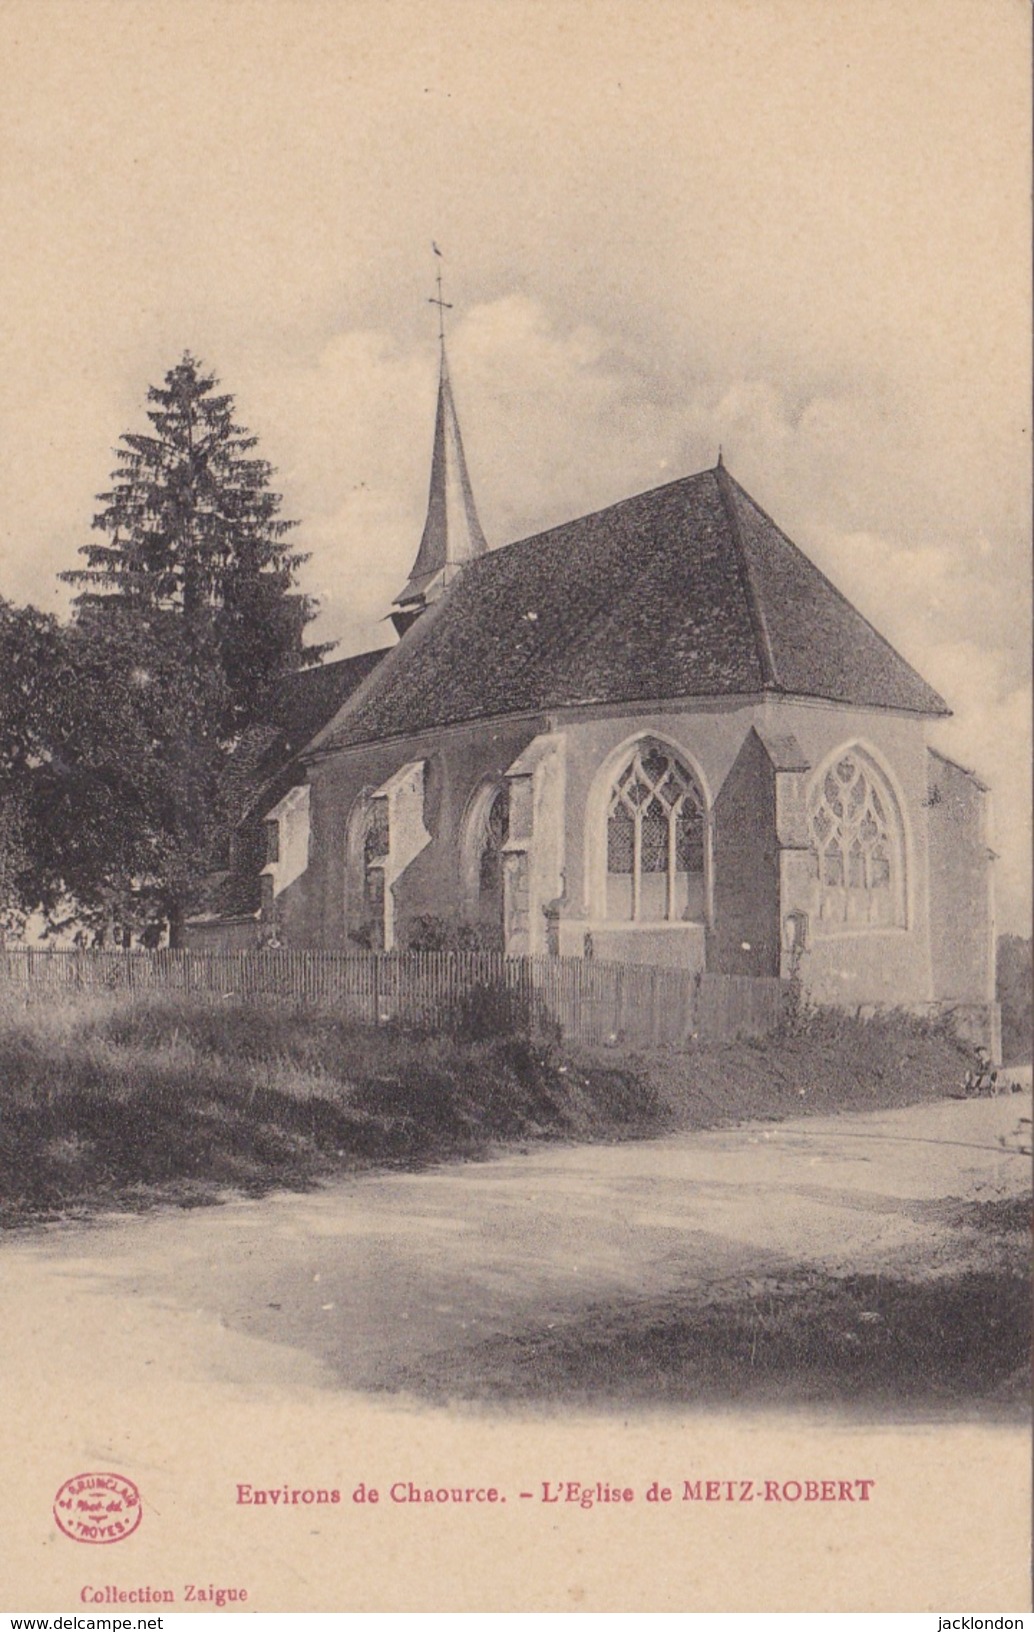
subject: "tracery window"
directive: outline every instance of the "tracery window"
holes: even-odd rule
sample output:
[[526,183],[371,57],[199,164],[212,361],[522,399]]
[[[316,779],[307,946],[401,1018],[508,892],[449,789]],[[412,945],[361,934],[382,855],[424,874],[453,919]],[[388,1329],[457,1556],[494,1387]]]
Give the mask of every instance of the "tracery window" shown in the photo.
[[477,931],[480,941],[487,946],[502,948],[504,928],[504,867],[506,846],[510,835],[510,788],[508,783],[494,780],[479,786],[469,801],[462,825],[460,864],[463,920],[467,927]]
[[893,796],[867,755],[853,748],[841,753],[819,778],[812,795],[810,813],[813,876],[818,889],[818,916],[821,924],[855,926],[890,926],[903,922],[903,871],[901,826]]
[[479,902],[488,915],[495,915],[502,886],[502,865],[503,849],[509,834],[509,788],[504,786],[493,797],[484,818],[483,831],[480,836],[481,846],[478,869]]
[[704,916],[704,800],[696,778],[669,747],[649,739],[638,745],[612,786],[607,813],[607,918],[649,922],[702,920]]

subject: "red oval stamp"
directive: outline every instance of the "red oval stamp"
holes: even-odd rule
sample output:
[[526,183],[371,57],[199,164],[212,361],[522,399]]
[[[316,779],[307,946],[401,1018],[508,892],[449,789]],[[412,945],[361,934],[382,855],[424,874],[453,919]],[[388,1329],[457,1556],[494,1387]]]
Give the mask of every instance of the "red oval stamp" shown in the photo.
[[53,1514],[59,1529],[72,1540],[90,1544],[108,1544],[124,1540],[138,1528],[142,1515],[140,1492],[132,1480],[118,1474],[107,1472],[87,1472],[75,1476],[63,1482],[54,1499]]

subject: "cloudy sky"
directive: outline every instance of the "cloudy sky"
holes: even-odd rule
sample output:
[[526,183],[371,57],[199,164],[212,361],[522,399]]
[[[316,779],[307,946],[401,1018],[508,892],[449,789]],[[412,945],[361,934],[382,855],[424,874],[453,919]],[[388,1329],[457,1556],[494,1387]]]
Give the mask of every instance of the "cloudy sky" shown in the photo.
[[0,0],[0,146],[2,366],[0,370],[0,595],[61,610],[68,604],[54,574],[74,563],[122,431],[144,427],[144,394],[189,347],[217,372],[270,461],[310,559],[304,582],[324,603],[316,635],[340,639],[339,656],[385,642],[384,614],[413,560],[426,497],[436,373],[430,239],[445,248],[452,371],[479,509],[490,543],[502,543],[713,463],[720,442],[732,472],[954,706],[934,740],[995,785],[1001,927],[1022,930],[1029,921],[1030,608],[1029,19],[1025,0],[588,0],[162,0]]

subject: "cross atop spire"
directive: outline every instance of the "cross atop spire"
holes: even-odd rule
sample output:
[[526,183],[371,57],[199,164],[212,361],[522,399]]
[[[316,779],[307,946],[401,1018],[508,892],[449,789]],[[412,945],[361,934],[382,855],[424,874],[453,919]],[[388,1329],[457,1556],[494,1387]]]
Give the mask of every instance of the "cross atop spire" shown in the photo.
[[[391,618],[400,634],[438,597],[467,562],[484,553],[488,547],[478,518],[453,397],[445,349],[444,312],[453,308],[442,296],[441,268],[437,269],[437,294],[428,301],[438,307],[440,359],[438,394],[427,513],[421,541],[407,585],[395,601]],[[437,258],[443,258],[439,247],[431,244]]]
[[[428,298],[428,302],[437,306],[439,310],[439,345],[444,353],[444,310],[452,310],[452,304],[443,300],[442,293],[442,271],[439,263],[436,268],[436,296]],[[439,262],[444,258],[442,252],[434,241],[432,241],[432,249]]]

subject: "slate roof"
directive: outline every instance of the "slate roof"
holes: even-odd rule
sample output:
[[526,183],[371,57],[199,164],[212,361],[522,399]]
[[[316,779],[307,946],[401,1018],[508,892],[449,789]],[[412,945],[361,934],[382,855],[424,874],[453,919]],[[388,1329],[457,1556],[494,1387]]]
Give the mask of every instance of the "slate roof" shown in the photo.
[[281,679],[271,700],[268,722],[279,730],[288,746],[296,750],[305,744],[327,721],[341,704],[373,670],[391,648],[383,648],[300,670]]
[[340,709],[343,704],[387,653],[379,650],[304,669],[281,679],[264,701],[262,723],[246,730],[231,756],[225,774],[225,787],[235,819],[242,817],[260,793]]
[[423,614],[313,746],[324,750],[419,732],[463,721],[577,705],[778,693],[937,716],[950,712],[942,700],[720,466],[679,480],[473,560],[438,603]]

